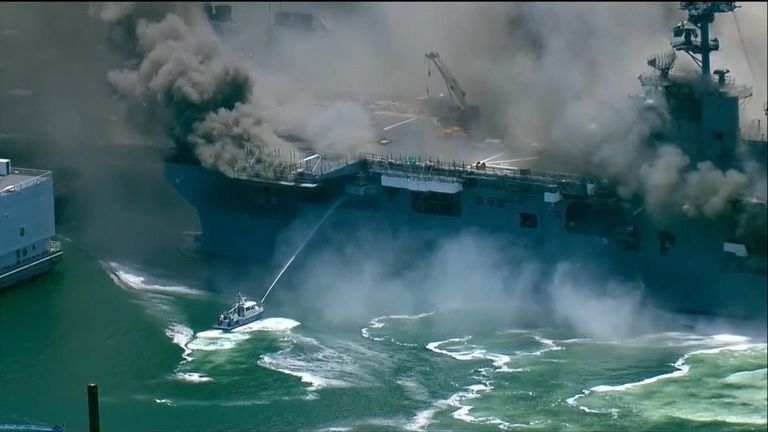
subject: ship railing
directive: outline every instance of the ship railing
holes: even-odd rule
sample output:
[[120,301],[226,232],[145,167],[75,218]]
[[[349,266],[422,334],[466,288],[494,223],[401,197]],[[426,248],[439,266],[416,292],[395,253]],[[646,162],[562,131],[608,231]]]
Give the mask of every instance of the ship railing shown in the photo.
[[0,194],[6,194],[20,191],[26,188],[39,184],[52,178],[52,172],[50,171],[30,169],[20,168],[11,168],[11,174],[31,177],[12,185],[4,188],[0,190]]
[[[750,97],[754,91],[751,86],[743,84],[737,84],[734,78],[730,76],[725,76],[722,83],[719,80],[719,76],[713,75],[709,77],[713,88],[719,88],[728,92],[740,98]],[[644,73],[639,76],[640,83],[646,87],[662,87],[670,84],[674,82],[693,82],[695,77],[678,74],[672,74],[668,76],[662,76],[656,73]]]
[[265,172],[265,168],[256,162],[256,155],[247,153],[245,159],[239,160],[233,170],[233,176],[238,178],[265,177],[280,181],[294,181],[300,174],[303,178],[308,175],[319,177],[358,162],[360,160],[346,156],[329,156],[317,153],[297,150],[286,152],[275,150],[273,154],[274,165]]
[[374,171],[398,175],[402,177],[448,179],[461,178],[471,176],[485,176],[490,175],[496,177],[517,178],[538,183],[552,184],[575,183],[580,184],[590,179],[586,177],[562,173],[543,171],[533,171],[528,169],[492,167],[488,166],[478,168],[476,164],[470,164],[463,161],[442,161],[438,159],[425,158],[414,156],[403,157],[402,155],[382,155],[366,153],[362,155],[372,164]]
[[541,171],[511,167],[507,168],[490,166],[481,167],[474,163],[453,160],[449,161],[428,157],[410,155],[394,154],[387,155],[363,152],[358,153],[355,157],[332,157],[310,152],[293,151],[286,155],[282,155],[279,159],[284,164],[267,175],[253,169],[247,161],[241,161],[234,171],[235,177],[247,178],[252,177],[266,177],[277,180],[295,181],[299,175],[303,178],[312,177],[319,178],[326,174],[366,160],[375,172],[412,179],[450,182],[461,181],[465,178],[476,176],[502,178],[511,178],[527,182],[549,185],[580,185],[591,180],[587,177],[557,172]]

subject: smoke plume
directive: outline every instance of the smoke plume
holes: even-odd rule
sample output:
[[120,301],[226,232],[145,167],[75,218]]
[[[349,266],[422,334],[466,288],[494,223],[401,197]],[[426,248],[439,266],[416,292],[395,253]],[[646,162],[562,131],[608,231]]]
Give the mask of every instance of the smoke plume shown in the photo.
[[[335,5],[295,4],[280,7],[286,10],[316,13],[330,29],[307,33],[286,33],[268,40],[268,49],[248,48],[257,62],[300,83],[302,91],[327,95],[352,93],[373,98],[385,96],[413,101],[417,96],[424,96],[427,83],[434,93],[443,91],[445,85],[436,73],[427,81],[424,53],[437,50],[467,93],[468,102],[481,106],[483,133],[504,137],[510,154],[537,153],[540,157],[534,168],[596,175],[610,180],[626,198],[637,195],[651,198],[650,207],[687,205],[691,214],[714,215],[727,209],[726,202],[744,192],[764,197],[765,161],[750,169],[735,167],[739,172],[713,174],[713,165],[694,165],[690,155],[660,149],[679,145],[673,142],[655,142],[669,124],[663,97],[648,106],[639,106],[625,97],[640,90],[637,74],[647,70],[646,57],[669,49],[672,25],[687,17],[676,2],[643,4],[487,3],[391,3]],[[712,69],[728,67],[741,82],[754,81],[754,97],[746,101],[742,118],[762,117],[761,106],[766,97],[764,88],[766,39],[765,4],[744,4],[736,13],[741,28],[741,38],[732,15],[720,14],[712,31],[722,40],[722,52],[712,54]],[[269,22],[268,13],[279,9],[253,5],[239,9],[243,22]],[[680,54],[674,70],[690,74],[698,68],[685,56]],[[255,39],[259,26],[246,26],[232,44]],[[699,199],[701,178],[707,178],[707,192],[718,198],[711,202]],[[422,150],[440,155],[446,143],[436,140]],[[751,60],[745,63],[742,41]],[[741,162],[745,168],[750,162],[748,158]]]
[[252,71],[240,61],[227,54],[207,20],[200,4],[167,4],[163,5],[123,4],[104,4],[98,12],[99,16],[110,28],[113,44],[128,57],[138,58],[137,64],[111,71],[107,78],[118,93],[135,105],[144,107],[144,122],[160,122],[165,132],[182,154],[193,155],[205,166],[232,176],[241,161],[248,161],[246,168],[264,175],[277,175],[285,170],[286,160],[278,158],[280,149],[285,155],[296,148],[279,136],[272,124],[280,124],[294,135],[304,139],[313,150],[346,153],[369,145],[375,137],[366,113],[350,103],[321,108],[308,104],[298,113],[289,111],[297,105],[281,105],[275,101],[263,100]]

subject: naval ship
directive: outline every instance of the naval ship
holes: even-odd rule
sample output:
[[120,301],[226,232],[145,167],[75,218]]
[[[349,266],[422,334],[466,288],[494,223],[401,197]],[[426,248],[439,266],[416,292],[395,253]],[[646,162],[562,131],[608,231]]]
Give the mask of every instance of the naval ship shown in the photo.
[[[663,221],[651,215],[641,197],[623,198],[609,181],[591,176],[517,168],[494,163],[492,158],[469,162],[444,160],[415,154],[406,137],[395,141],[404,147],[399,155],[391,144],[384,148],[391,154],[362,154],[341,159],[318,154],[291,152],[281,172],[269,176],[259,175],[247,157],[229,174],[203,168],[193,156],[180,152],[166,161],[166,178],[197,211],[202,231],[195,239],[201,250],[208,254],[255,261],[273,256],[278,236],[294,221],[308,214],[316,214],[344,198],[329,222],[350,232],[357,227],[438,231],[442,235],[472,228],[509,240],[546,263],[586,259],[615,274],[641,281],[650,300],[666,308],[684,312],[766,318],[766,202],[746,195],[732,201],[725,217],[690,216],[681,208],[671,209]],[[655,136],[678,145],[690,159],[689,168],[708,160],[721,170],[738,166],[740,148],[752,152],[765,170],[766,136],[743,137],[740,128],[739,101],[751,95],[751,87],[737,85],[725,69],[710,70],[710,53],[719,49],[719,40],[710,38],[709,27],[717,14],[734,11],[734,2],[681,2],[681,10],[688,12],[688,19],[673,29],[672,52],[647,59],[652,71],[639,77],[644,94],[634,97],[640,109],[663,116],[664,127]],[[683,52],[695,60],[701,72],[694,74],[673,74],[675,52]],[[744,230],[743,221],[750,221],[749,228]]]
[[62,257],[61,243],[52,240],[55,234],[53,181],[51,172],[42,170],[13,168],[9,159],[0,159],[0,289],[25,280],[50,270]]

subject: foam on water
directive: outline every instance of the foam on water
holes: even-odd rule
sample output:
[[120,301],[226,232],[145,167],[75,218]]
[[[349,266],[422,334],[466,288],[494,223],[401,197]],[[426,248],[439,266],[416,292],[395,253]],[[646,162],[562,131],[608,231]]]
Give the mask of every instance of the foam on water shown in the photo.
[[187,346],[192,339],[193,335],[193,330],[183,324],[173,323],[165,330],[166,335],[172,339],[173,343],[179,346],[184,350],[182,354],[183,359],[182,363],[184,363],[194,359],[189,355],[193,352]]
[[273,317],[275,318],[270,318],[262,319],[232,330],[235,333],[244,333],[260,331],[265,331],[278,332],[290,330],[300,325],[300,322],[287,318]]
[[[491,361],[493,368],[484,368],[478,369],[482,376],[488,377],[491,373],[504,372],[519,372],[528,370],[523,368],[509,368],[508,363],[518,356],[534,355],[539,356],[545,352],[565,349],[550,340],[523,330],[513,330],[502,332],[497,332],[497,334],[513,333],[518,334],[529,334],[545,348],[531,352],[516,352],[512,355],[490,352],[486,349],[472,344],[466,343],[473,338],[468,336],[427,343],[426,347],[429,351],[449,356],[459,361],[482,360],[487,360]],[[527,425],[512,424],[497,417],[489,416],[477,417],[470,414],[474,407],[466,402],[478,398],[484,393],[490,392],[494,388],[489,380],[480,379],[480,383],[470,385],[464,388],[466,390],[454,394],[447,399],[437,401],[429,408],[418,412],[405,427],[410,430],[422,430],[434,422],[433,417],[438,411],[449,408],[457,408],[450,414],[453,418],[467,423],[478,424],[495,425],[501,429],[508,429],[514,427]]]
[[413,344],[401,342],[393,338],[377,337],[370,334],[372,330],[383,328],[386,325],[385,320],[415,320],[427,317],[432,315],[436,312],[432,311],[433,312],[424,313],[413,315],[390,315],[378,317],[375,318],[370,321],[368,326],[361,329],[361,334],[363,337],[373,341],[383,341],[388,340],[395,345],[414,347],[419,345]]
[[[441,341],[431,342],[426,345],[426,348],[431,351],[449,356],[457,360],[465,361],[470,360],[486,359],[491,361],[497,372],[518,372],[525,369],[516,369],[508,368],[507,364],[512,360],[511,356],[503,354],[490,352],[475,345],[467,345],[466,342],[470,340],[472,336],[468,336],[460,338],[453,338]],[[554,341],[535,335],[531,336],[544,346],[542,349],[530,352],[516,352],[514,356],[539,356],[546,352],[561,350],[565,348],[554,343]],[[449,346],[446,350],[439,347],[452,343],[464,343],[462,347],[463,351],[451,351]]]
[[178,380],[191,383],[200,383],[213,381],[213,379],[205,375],[200,373],[190,372],[178,372],[173,376]]
[[471,339],[471,336],[464,336],[466,337],[452,338],[446,340],[427,343],[426,348],[431,351],[449,356],[455,359],[464,361],[469,360],[483,359],[486,352],[485,350],[475,349],[464,351],[454,352],[438,348],[440,346],[452,343],[464,343]]
[[540,355],[546,352],[553,351],[557,351],[565,349],[564,347],[558,345],[552,340],[541,337],[537,335],[532,335],[532,337],[545,347],[543,349],[535,351],[528,355]]
[[[682,333],[666,333],[661,335],[652,335],[651,339],[662,337],[666,342],[663,346],[715,346],[688,352],[671,365],[677,370],[644,379],[619,385],[597,385],[565,400],[568,404],[589,413],[601,413],[610,412],[616,416],[618,409],[603,410],[584,406],[579,399],[606,393],[614,393],[630,399],[629,404],[635,407],[635,411],[642,412],[649,416],[672,416],[694,421],[719,421],[732,423],[767,424],[768,420],[764,414],[766,406],[766,368],[749,369],[749,365],[764,365],[766,343],[751,343],[748,337],[726,334],[701,336]],[[665,384],[664,392],[660,393],[656,390],[648,390],[666,397],[648,397],[643,389]],[[674,398],[675,389],[683,394],[698,395],[699,400],[687,398]],[[748,370],[737,370],[740,366]]]
[[173,285],[169,283],[161,284],[162,280],[156,280],[150,276],[138,270],[125,265],[113,262],[101,263],[103,267],[116,283],[123,288],[145,292],[149,292],[175,296],[194,297],[198,298],[207,296],[206,292],[179,285]]
[[434,422],[434,415],[439,411],[450,408],[457,408],[450,414],[453,418],[467,423],[496,425],[501,429],[509,429],[513,425],[498,418],[490,416],[482,417],[477,417],[470,415],[470,411],[474,408],[470,405],[464,405],[466,401],[480,397],[482,393],[491,391],[493,388],[488,380],[480,384],[475,384],[465,387],[465,391],[458,392],[452,395],[447,399],[439,400],[433,403],[431,407],[418,412],[409,422],[404,425],[405,429],[410,430],[423,430],[428,426]]
[[429,394],[427,390],[424,386],[420,384],[416,378],[412,376],[400,376],[395,382],[403,387],[408,396],[415,400],[422,401],[429,401]]
[[263,355],[259,362],[263,366],[273,370],[300,378],[302,383],[309,384],[308,391],[314,391],[326,387],[346,387],[352,385],[344,381],[327,378],[300,369],[308,369],[312,367],[309,363],[297,360],[288,360],[282,357],[272,357],[268,355]]
[[190,342],[185,346],[192,351],[198,350],[203,351],[216,351],[233,349],[240,342],[249,338],[248,334],[242,333],[227,332],[222,330],[209,330],[198,332]]
[[371,384],[372,380],[364,374],[353,356],[348,352],[327,347],[310,337],[289,333],[289,337],[282,342],[289,344],[286,348],[275,353],[262,355],[258,363],[263,367],[279,372],[300,378],[302,383],[309,384],[308,391],[312,392],[327,387],[348,387]]
[[768,368],[763,368],[761,369],[736,372],[726,377],[721,380],[725,383],[739,385],[758,385],[762,382],[765,383],[768,376]]
[[720,353],[724,351],[743,351],[755,348],[765,347],[765,344],[743,344],[739,345],[727,346],[717,348],[694,351],[683,356],[676,361],[673,365],[678,370],[673,372],[652,377],[639,381],[615,386],[605,385],[595,386],[589,390],[599,392],[620,391],[624,391],[634,387],[642,386],[666,379],[681,377],[688,374],[690,367],[686,362],[690,357],[700,355]]

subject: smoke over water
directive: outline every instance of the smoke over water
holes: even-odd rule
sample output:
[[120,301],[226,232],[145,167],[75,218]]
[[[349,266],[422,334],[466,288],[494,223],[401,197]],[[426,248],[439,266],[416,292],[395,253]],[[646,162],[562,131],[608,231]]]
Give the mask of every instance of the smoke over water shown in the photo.
[[192,154],[205,166],[231,174],[240,160],[250,159],[251,167],[263,175],[274,175],[284,161],[278,159],[277,150],[290,151],[295,146],[280,137],[272,123],[279,124],[310,144],[314,150],[346,153],[364,147],[372,142],[375,135],[366,114],[347,103],[338,103],[325,108],[303,109],[300,114],[287,112],[275,100],[269,100],[259,87],[262,83],[253,77],[250,69],[226,53],[203,12],[202,4],[144,4],[122,3],[102,5],[97,14],[110,28],[111,41],[131,62],[123,68],[111,71],[107,78],[116,91],[142,111],[141,122],[159,122],[168,137],[182,153]]

